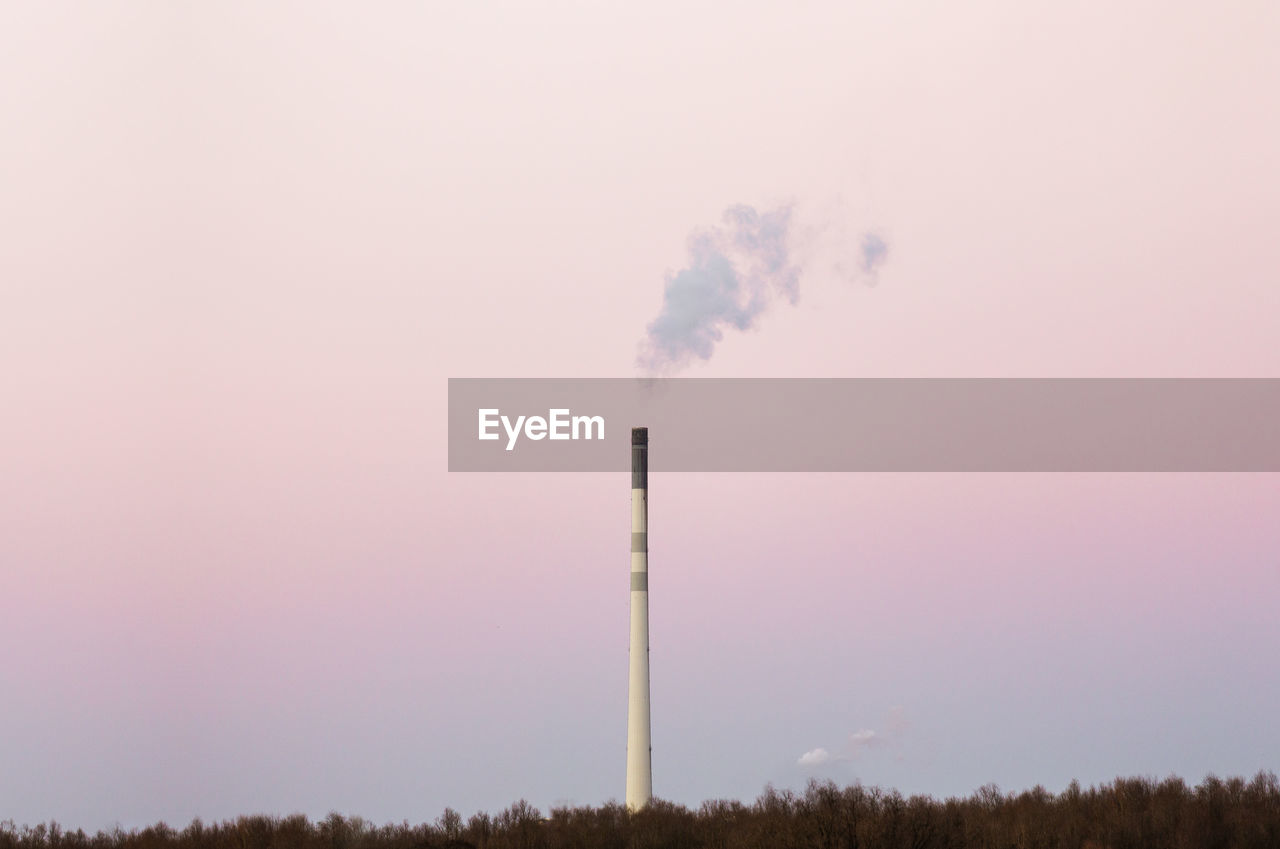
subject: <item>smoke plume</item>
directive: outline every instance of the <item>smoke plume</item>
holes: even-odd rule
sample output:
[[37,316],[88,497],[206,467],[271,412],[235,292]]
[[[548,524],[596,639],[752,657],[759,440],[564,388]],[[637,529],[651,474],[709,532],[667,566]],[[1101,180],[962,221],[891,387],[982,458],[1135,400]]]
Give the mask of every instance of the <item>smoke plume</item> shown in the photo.
[[878,233],[869,232],[864,235],[861,245],[862,260],[861,267],[864,274],[873,277],[878,268],[885,260],[888,254],[888,245]]
[[709,360],[728,330],[746,331],[755,327],[759,318],[779,296],[792,305],[798,301],[801,266],[812,266],[845,279],[875,284],[878,270],[888,259],[889,245],[877,231],[865,231],[860,241],[848,241],[848,219],[845,213],[819,213],[819,220],[795,226],[793,206],[785,205],[763,211],[741,203],[724,210],[721,225],[693,232],[687,241],[687,265],[666,277],[660,314],[648,325],[637,359],[638,368],[651,375],[671,374],[698,360]]
[[735,205],[724,212],[722,226],[693,233],[688,240],[688,266],[667,276],[661,312],[649,325],[637,361],[641,368],[652,373],[667,373],[682,368],[694,359],[708,360],[727,329],[749,330],[778,294],[794,304],[798,297],[799,267],[788,254],[788,233],[791,222],[791,207],[784,206],[761,213],[749,205]]

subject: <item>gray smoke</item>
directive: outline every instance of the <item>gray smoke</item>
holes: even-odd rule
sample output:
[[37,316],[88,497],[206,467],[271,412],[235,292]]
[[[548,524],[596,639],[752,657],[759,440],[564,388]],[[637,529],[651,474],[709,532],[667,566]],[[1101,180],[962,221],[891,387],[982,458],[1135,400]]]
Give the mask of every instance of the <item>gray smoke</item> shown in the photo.
[[838,277],[872,286],[877,285],[879,268],[888,260],[889,246],[886,240],[876,231],[867,231],[855,248],[847,245],[835,238],[835,233],[828,237],[833,242],[821,246],[818,250],[827,252],[835,257],[830,268]]
[[874,232],[869,232],[864,235],[861,245],[862,258],[861,263],[862,271],[868,275],[874,275],[879,266],[884,262],[888,255],[888,246],[881,236]]
[[735,205],[724,212],[722,226],[693,233],[688,241],[688,266],[667,276],[661,312],[649,325],[636,364],[651,373],[667,373],[683,367],[694,359],[708,360],[727,329],[749,330],[778,294],[794,304],[798,298],[799,268],[789,256],[787,241],[792,209],[787,205],[761,213],[749,205]]

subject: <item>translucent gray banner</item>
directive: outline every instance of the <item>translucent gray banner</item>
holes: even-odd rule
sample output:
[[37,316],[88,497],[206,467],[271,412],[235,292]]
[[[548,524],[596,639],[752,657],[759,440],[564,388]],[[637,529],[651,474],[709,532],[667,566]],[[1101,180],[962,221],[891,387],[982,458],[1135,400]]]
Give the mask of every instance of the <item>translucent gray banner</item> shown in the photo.
[[630,463],[630,428],[648,427],[651,471],[762,472],[1153,472],[1165,471],[1280,472],[1280,379],[619,379],[449,379],[449,470],[461,472],[627,471]]

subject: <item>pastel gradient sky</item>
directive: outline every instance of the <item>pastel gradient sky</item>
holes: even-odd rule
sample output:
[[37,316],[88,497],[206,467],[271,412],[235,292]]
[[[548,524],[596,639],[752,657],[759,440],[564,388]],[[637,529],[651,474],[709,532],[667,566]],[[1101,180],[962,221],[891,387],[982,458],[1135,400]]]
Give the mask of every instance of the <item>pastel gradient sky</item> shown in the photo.
[[[1280,6],[1272,2],[892,3],[8,3],[0,14],[0,816],[93,828],[262,813],[353,813],[380,822],[499,808],[522,796],[540,807],[620,798],[624,777],[630,491],[611,475],[451,475],[444,469],[447,377],[629,376],[667,276],[685,263],[686,237],[734,204],[793,204],[806,260],[797,304],[776,303],[750,332],[730,334],[689,376],[1280,376]],[[942,795],[1140,774],[1246,774],[1280,767],[1280,483],[1274,475],[668,475],[651,479],[654,792],[685,804],[829,777]],[[874,287],[831,271],[871,228],[890,246]],[[817,747],[833,756],[822,765],[797,762]]]

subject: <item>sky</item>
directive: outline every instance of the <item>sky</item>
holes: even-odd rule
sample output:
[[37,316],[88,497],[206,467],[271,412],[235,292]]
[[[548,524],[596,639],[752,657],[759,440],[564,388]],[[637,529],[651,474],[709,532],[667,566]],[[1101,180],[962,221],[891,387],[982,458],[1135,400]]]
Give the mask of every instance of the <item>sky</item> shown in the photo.
[[[0,17],[0,819],[88,828],[334,810],[384,823],[501,808],[522,797],[541,808],[621,799],[624,783],[630,494],[626,475],[448,474],[445,460],[448,377],[632,377],[659,366],[689,377],[1280,377],[1280,167],[1280,8],[1271,2],[984,3],[232,3],[6,3]],[[1190,780],[1279,768],[1280,481],[1268,474],[653,474],[649,483],[654,794],[688,805],[831,778],[941,796],[1175,773]],[[783,215],[792,280],[761,279],[767,303],[676,359],[655,359],[651,335],[673,281],[699,264],[698,247],[739,207]]]

